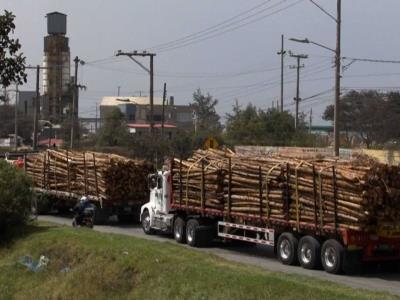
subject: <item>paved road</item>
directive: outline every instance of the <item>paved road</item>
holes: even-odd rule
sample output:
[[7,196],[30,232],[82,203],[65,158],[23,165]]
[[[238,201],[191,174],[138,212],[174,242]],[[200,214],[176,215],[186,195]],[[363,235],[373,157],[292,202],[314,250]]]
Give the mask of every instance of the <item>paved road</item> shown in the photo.
[[[360,288],[378,291],[384,291],[400,295],[400,273],[386,270],[372,270],[360,276],[331,275],[323,271],[307,270],[300,267],[283,265],[275,259],[272,248],[270,247],[261,246],[253,247],[230,247],[220,244],[213,247],[207,248],[192,248],[194,249],[214,254],[228,260],[261,267],[273,271],[294,274],[306,275],[350,286],[356,288]],[[106,226],[94,226],[96,231],[107,233],[113,233],[142,238],[150,240],[161,241],[165,241],[169,240],[173,241],[171,237],[165,236],[145,235],[139,225],[121,225],[116,223]],[[40,216],[39,220],[52,222],[65,225],[71,225],[71,219],[63,217],[49,216]],[[186,244],[181,246],[188,247]]]

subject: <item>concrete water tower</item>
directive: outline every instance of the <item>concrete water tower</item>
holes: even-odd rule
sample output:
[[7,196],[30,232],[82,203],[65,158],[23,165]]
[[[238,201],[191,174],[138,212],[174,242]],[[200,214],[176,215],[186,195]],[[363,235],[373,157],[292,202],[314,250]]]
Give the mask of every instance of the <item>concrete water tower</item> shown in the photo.
[[42,111],[43,116],[53,120],[54,121],[59,121],[63,115],[65,115],[71,102],[70,83],[70,57],[69,40],[66,36],[67,22],[67,17],[65,14],[58,12],[53,12],[46,15],[47,21],[47,31],[48,35],[44,38],[44,52],[43,67],[45,67],[43,71],[43,85],[44,97]]

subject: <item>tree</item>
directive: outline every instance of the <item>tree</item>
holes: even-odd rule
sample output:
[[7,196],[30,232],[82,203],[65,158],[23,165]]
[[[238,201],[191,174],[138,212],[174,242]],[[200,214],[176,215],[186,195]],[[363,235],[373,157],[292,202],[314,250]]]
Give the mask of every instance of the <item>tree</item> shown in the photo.
[[0,232],[5,230],[11,226],[22,224],[27,221],[31,213],[31,203],[33,195],[30,181],[24,173],[4,160],[0,160]]
[[257,108],[250,103],[245,109],[241,108],[236,101],[235,105],[233,107],[233,113],[225,115],[227,119],[226,126],[226,138],[230,143],[235,144],[248,144],[246,145],[258,144],[262,138],[263,133],[261,127],[261,120]]
[[[350,144],[352,137],[356,136],[362,139],[368,149],[375,144],[381,144],[393,138],[398,138],[400,135],[400,131],[397,126],[393,126],[394,122],[400,117],[400,96],[396,93],[385,95],[373,90],[359,92],[355,91],[351,91],[342,97],[340,101],[339,130],[344,133],[347,138],[347,142]],[[333,121],[334,115],[334,107],[331,105],[326,108],[323,117],[324,120]]]
[[14,21],[15,17],[11,12],[5,10],[4,15],[0,15],[0,77],[3,87],[8,87],[11,83],[22,84],[27,81],[27,76],[25,72],[25,58],[22,53],[18,53],[21,47],[18,39],[14,39],[9,36],[14,33],[15,27]]
[[249,103],[243,110],[236,101],[236,103],[233,108],[233,113],[225,115],[227,119],[225,136],[228,143],[235,145],[235,144],[256,145],[265,145],[276,146],[289,145],[295,133],[294,122],[294,118],[287,112],[281,112],[276,109],[268,109],[266,112],[261,110]]
[[127,125],[125,121],[124,115],[119,108],[113,108],[105,117],[105,119],[100,130],[97,138],[97,142],[98,146],[124,146],[128,145],[130,137],[129,131]]
[[216,112],[216,105],[218,104],[218,100],[213,98],[210,94],[204,95],[199,88],[193,93],[193,101],[190,105],[196,113],[197,121],[197,131],[204,131],[212,133],[217,133],[221,132],[222,128],[220,121],[220,116]]

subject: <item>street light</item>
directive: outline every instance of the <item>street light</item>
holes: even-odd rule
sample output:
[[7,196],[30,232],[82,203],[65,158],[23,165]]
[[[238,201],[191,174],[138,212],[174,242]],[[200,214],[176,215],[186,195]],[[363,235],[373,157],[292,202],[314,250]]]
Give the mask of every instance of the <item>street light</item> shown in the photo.
[[333,49],[322,44],[312,41],[307,38],[303,39],[291,38],[289,40],[294,42],[310,44],[313,44],[320,47],[330,51],[334,53],[336,53],[336,50]]
[[331,14],[320,5],[313,0],[309,1],[314,5],[330,18],[336,23],[336,46],[335,50],[332,49],[321,44],[310,41],[307,39],[300,40],[296,39],[290,39],[293,41],[303,43],[311,43],[318,46],[331,51],[335,53],[335,65],[336,69],[335,74],[335,93],[334,116],[334,150],[335,156],[339,157],[340,137],[339,126],[340,98],[340,83],[341,77],[340,73],[341,61],[341,24],[342,20],[341,11],[342,10],[341,5],[342,0],[336,0],[337,8],[337,12],[336,17]]
[[334,116],[334,150],[335,156],[339,157],[340,139],[340,131],[338,123],[339,119],[339,115],[340,105],[339,101],[340,99],[340,81],[341,77],[340,72],[340,58],[341,54],[340,45],[340,40],[338,43],[336,50],[319,43],[312,41],[307,38],[301,39],[291,38],[288,40],[299,43],[312,44],[320,47],[335,53],[335,64],[336,68],[335,73],[335,93]]

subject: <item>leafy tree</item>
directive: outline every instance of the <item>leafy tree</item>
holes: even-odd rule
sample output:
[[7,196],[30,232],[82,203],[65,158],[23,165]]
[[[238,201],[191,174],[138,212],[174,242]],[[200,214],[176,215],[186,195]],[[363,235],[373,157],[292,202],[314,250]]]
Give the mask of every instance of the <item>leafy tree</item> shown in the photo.
[[127,146],[129,142],[130,136],[129,131],[127,125],[125,121],[124,114],[117,108],[113,108],[105,117],[105,119],[100,130],[97,138],[97,142],[98,146]]
[[222,130],[222,126],[220,122],[220,116],[216,112],[216,105],[218,104],[218,100],[213,98],[210,94],[204,95],[199,88],[193,93],[193,102],[190,104],[196,114],[197,118],[197,131],[204,131],[209,132],[218,133]]
[[4,160],[0,160],[0,232],[5,230],[11,226],[22,224],[27,221],[31,213],[31,203],[33,195],[30,181],[24,173]]
[[250,104],[249,104],[243,109],[236,103],[231,114],[227,114],[226,132],[225,135],[227,142],[231,144],[260,145],[269,145],[274,146],[285,145],[289,145],[295,134],[294,119],[288,112],[283,112],[283,113],[276,109],[268,109],[267,111],[263,111]]
[[[373,90],[359,92],[355,91],[351,91],[342,97],[340,103],[339,128],[341,132],[345,133],[347,141],[350,144],[352,137],[356,136],[362,139],[368,149],[373,145],[381,144],[393,138],[398,138],[400,134],[399,126],[393,126],[394,122],[400,117],[400,97],[398,93],[392,93],[388,95],[384,95]],[[333,121],[334,115],[334,107],[331,105],[326,108],[322,119]]]
[[21,47],[18,39],[14,39],[9,36],[14,33],[15,27],[14,21],[15,17],[11,12],[5,10],[3,15],[0,15],[0,77],[3,87],[8,87],[11,83],[15,83],[22,84],[27,81],[27,76],[25,72],[25,58],[22,53],[18,53]]

